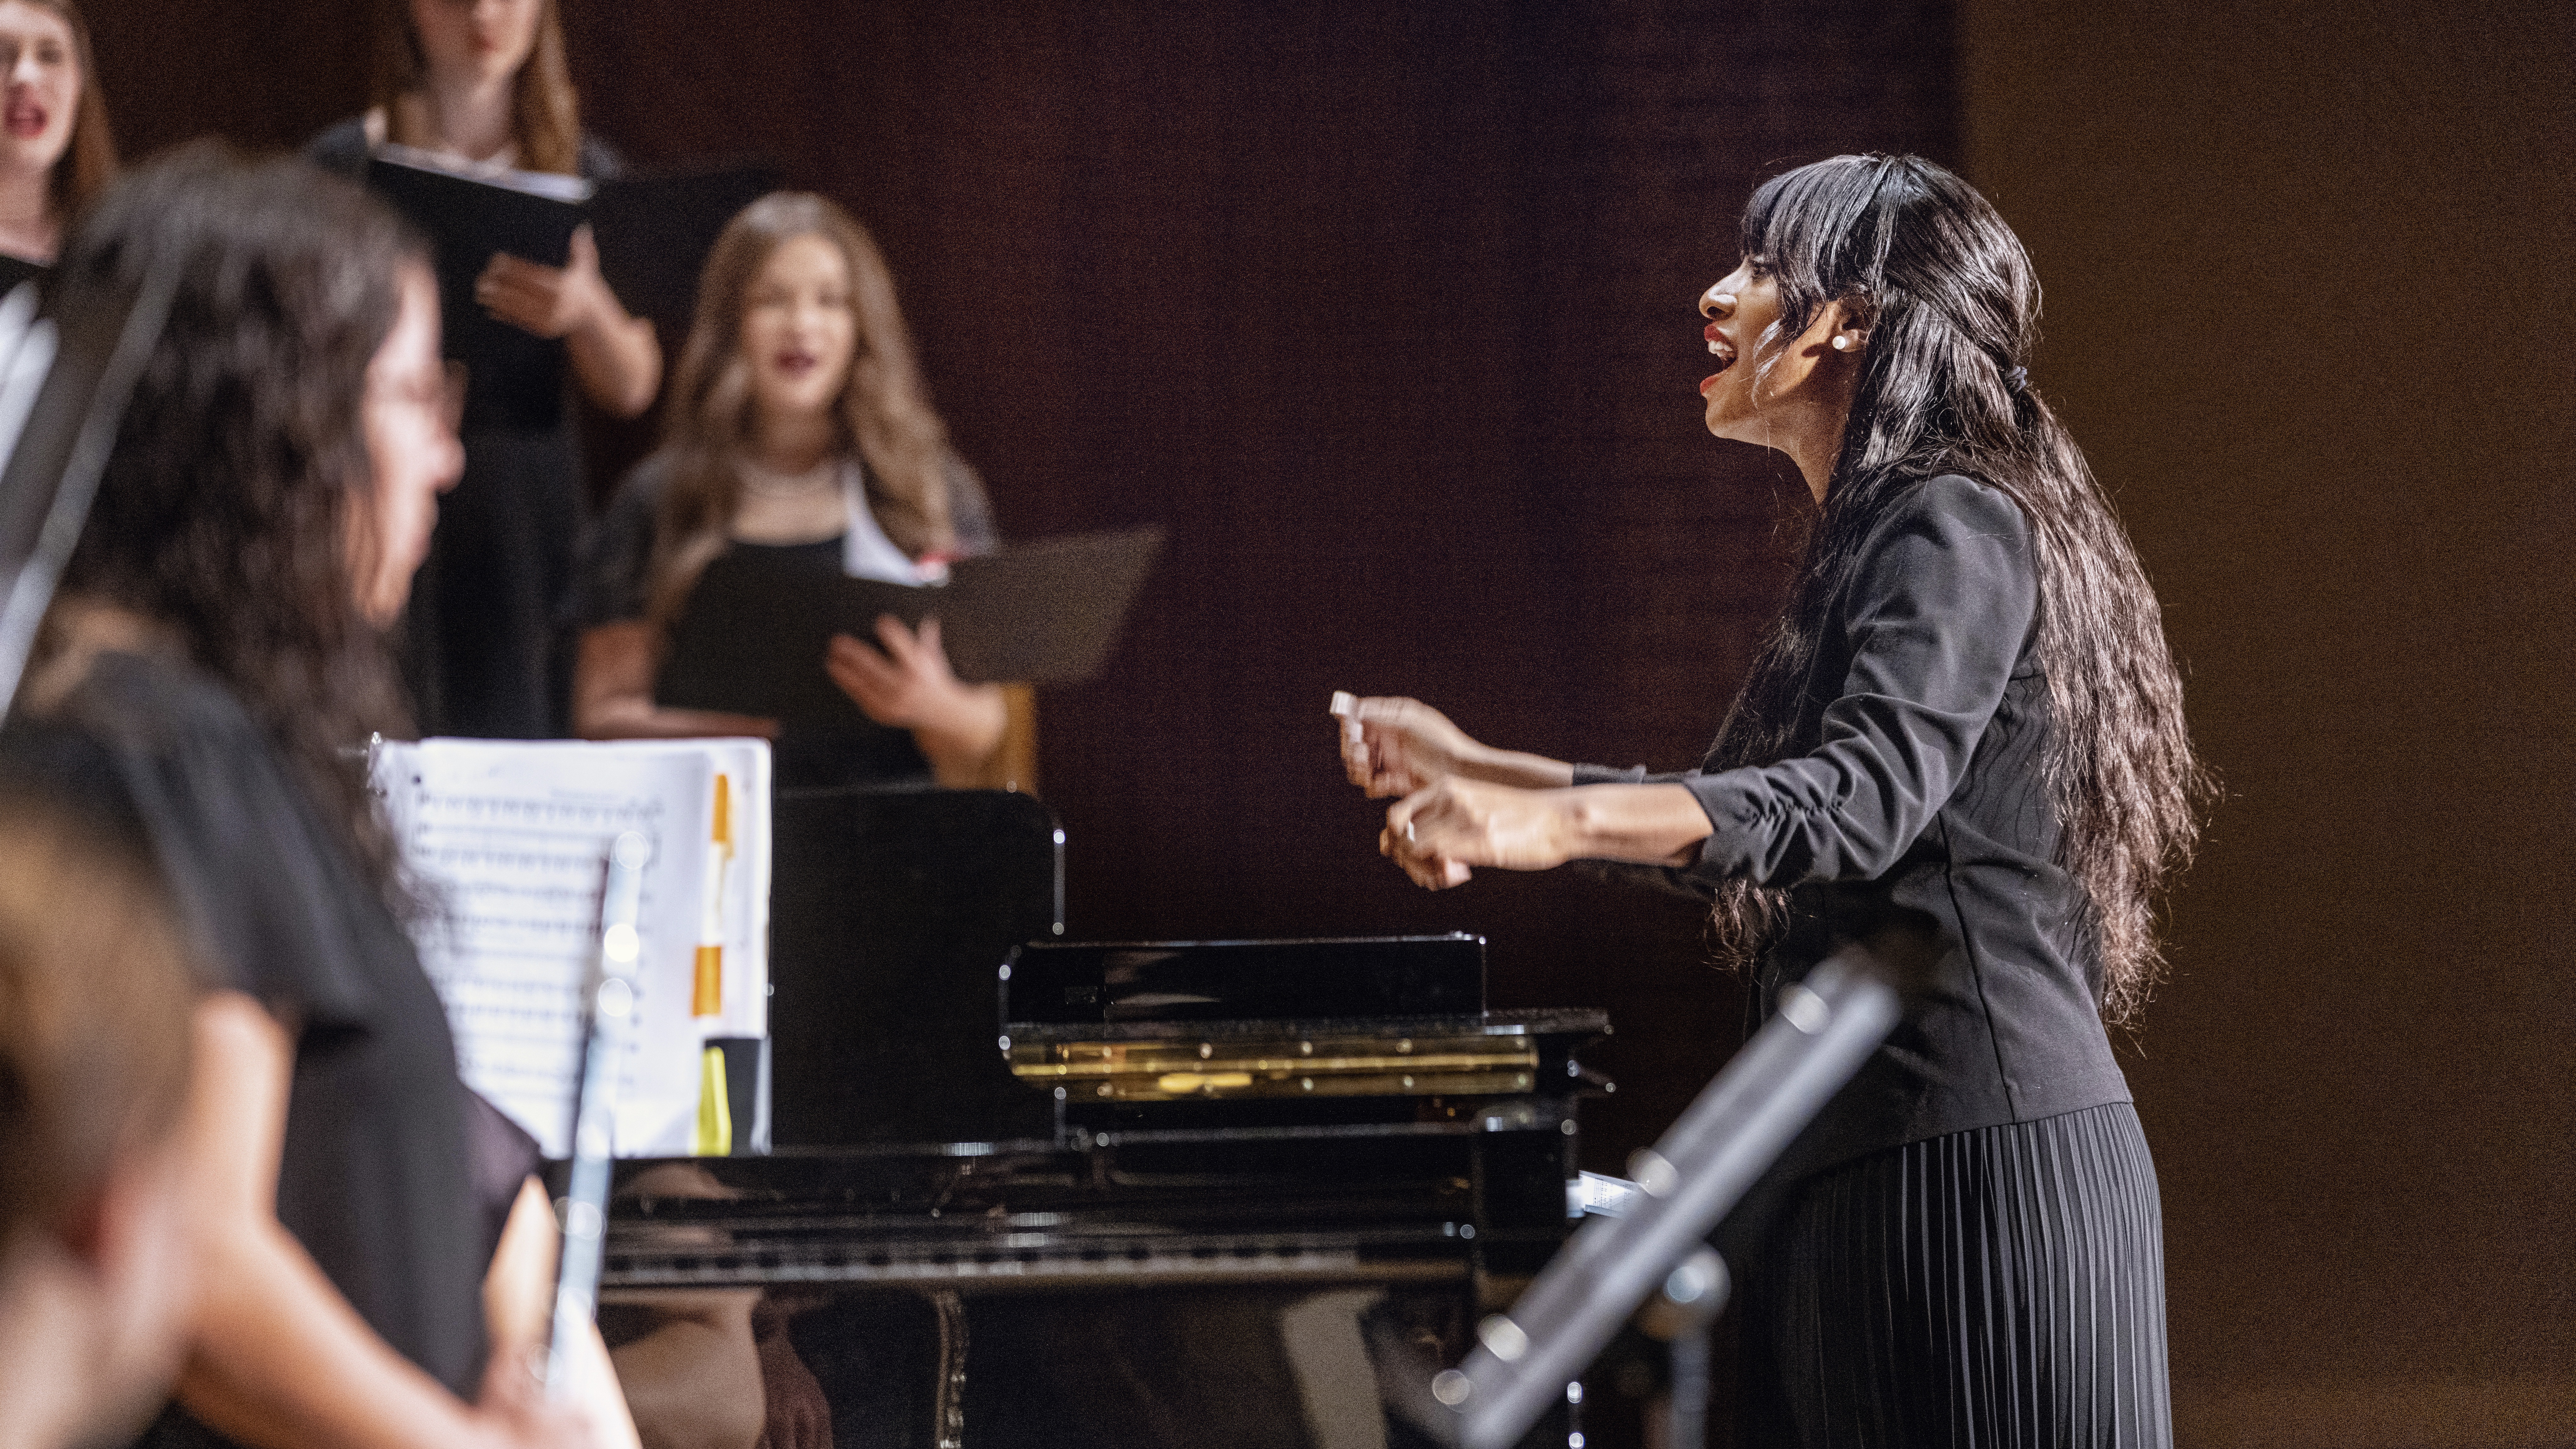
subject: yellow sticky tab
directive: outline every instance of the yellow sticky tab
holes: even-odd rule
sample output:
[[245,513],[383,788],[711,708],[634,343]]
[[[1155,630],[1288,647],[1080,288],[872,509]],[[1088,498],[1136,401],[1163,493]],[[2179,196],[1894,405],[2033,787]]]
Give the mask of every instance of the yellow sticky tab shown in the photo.
[[724,852],[728,857],[733,853],[732,796],[729,778],[720,772],[715,778],[712,819],[711,841],[725,848]]
[[732,1133],[724,1051],[720,1047],[708,1046],[702,1052],[702,1092],[692,1150],[698,1156],[725,1156],[731,1153]]

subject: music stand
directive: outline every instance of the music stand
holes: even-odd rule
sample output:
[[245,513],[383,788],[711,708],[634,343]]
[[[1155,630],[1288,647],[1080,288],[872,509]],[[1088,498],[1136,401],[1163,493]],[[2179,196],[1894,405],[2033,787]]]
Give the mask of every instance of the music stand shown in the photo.
[[625,1066],[637,1002],[638,918],[643,872],[653,855],[644,835],[629,830],[616,837],[609,852],[601,904],[599,950],[585,992],[585,1038],[575,1106],[568,1190],[560,1207],[562,1240],[544,1380],[549,1399],[568,1399],[577,1387],[581,1340],[594,1320],[603,1265],[608,1195],[613,1165],[616,1086]]

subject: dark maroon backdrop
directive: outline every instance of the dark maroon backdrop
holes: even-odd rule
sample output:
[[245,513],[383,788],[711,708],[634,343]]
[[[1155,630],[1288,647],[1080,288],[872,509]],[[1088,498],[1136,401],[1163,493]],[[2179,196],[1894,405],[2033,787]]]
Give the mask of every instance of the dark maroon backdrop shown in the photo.
[[[1607,762],[1691,763],[1716,727],[1780,577],[1774,488],[1793,475],[1700,429],[1697,293],[1733,264],[1732,219],[1752,181],[1785,163],[1863,147],[1953,153],[1947,3],[1379,5],[1241,0],[1197,4],[767,3],[565,0],[588,122],[641,164],[755,153],[845,203],[878,233],[897,275],[939,405],[991,488],[1005,533],[1022,537],[1159,521],[1173,542],[1109,674],[1041,699],[1042,787],[1070,833],[1069,930],[1100,938],[1468,929],[1490,935],[1497,1002],[1607,1006],[1619,1033],[1596,1057],[1624,1086],[1596,1112],[1586,1154],[1606,1169],[1657,1133],[1735,1042],[1739,992],[1705,963],[1695,907],[1556,877],[1484,879],[1437,897],[1414,889],[1373,853],[1378,810],[1341,783],[1324,706],[1332,689],[1420,694],[1495,742]],[[362,8],[327,0],[179,7],[100,4],[100,63],[130,152],[210,131],[286,145],[361,105]]]
[[[1323,707],[1331,689],[1419,693],[1489,739],[1579,758],[1686,764],[1712,734],[1778,579],[1773,466],[1699,429],[1696,293],[1732,263],[1732,216],[1751,182],[1784,162],[1857,147],[1952,148],[1946,4],[1383,6],[1304,3],[1037,5],[771,3],[725,10],[669,0],[566,4],[587,121],[641,164],[753,153],[847,204],[876,230],[897,274],[938,401],[1013,536],[1160,521],[1173,543],[1109,675],[1042,698],[1042,784],[1069,829],[1071,931],[1099,937],[1459,929],[1489,933],[1499,1001],[1610,1006],[1621,1037],[1604,1055],[1630,1087],[1602,1116],[1604,1165],[1652,1133],[1732,1042],[1736,992],[1701,964],[1694,909],[1563,879],[1486,879],[1444,896],[1419,893],[1373,854],[1376,810],[1340,782]],[[102,69],[130,153],[212,130],[255,144],[291,144],[362,103],[363,7],[274,0],[247,9],[101,5],[95,21]]]

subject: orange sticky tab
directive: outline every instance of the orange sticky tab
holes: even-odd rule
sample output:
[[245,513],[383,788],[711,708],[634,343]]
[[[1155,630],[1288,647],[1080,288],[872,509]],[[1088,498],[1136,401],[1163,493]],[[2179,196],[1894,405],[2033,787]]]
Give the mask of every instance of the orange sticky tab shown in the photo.
[[720,1015],[722,1011],[722,959],[723,949],[721,945],[700,945],[695,952],[692,1014],[699,1017]]
[[726,853],[730,856],[733,843],[731,796],[728,776],[720,773],[715,776],[711,837],[713,842],[726,848]]

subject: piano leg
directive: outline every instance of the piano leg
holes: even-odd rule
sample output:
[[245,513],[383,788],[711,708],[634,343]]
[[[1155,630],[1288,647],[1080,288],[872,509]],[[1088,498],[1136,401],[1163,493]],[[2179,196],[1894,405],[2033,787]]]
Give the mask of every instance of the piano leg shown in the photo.
[[934,1418],[939,1449],[963,1449],[965,1418],[964,1392],[967,1379],[966,1363],[970,1340],[966,1311],[962,1296],[953,1289],[939,1288],[925,1292],[936,1317],[938,1349],[935,1369]]

